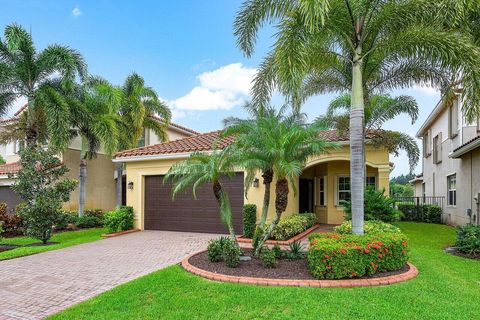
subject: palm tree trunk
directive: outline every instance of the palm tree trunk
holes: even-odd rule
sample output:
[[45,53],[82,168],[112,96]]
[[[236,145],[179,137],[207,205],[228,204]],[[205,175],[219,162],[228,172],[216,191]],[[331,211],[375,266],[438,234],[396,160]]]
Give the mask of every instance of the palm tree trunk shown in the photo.
[[85,159],[81,159],[80,161],[79,180],[79,196],[78,211],[78,215],[79,217],[83,217],[84,213],[85,199],[85,189],[86,185],[87,169],[86,171],[87,164]]
[[264,234],[261,240],[260,240],[254,253],[255,256],[258,256],[262,248],[265,243],[270,237],[273,231],[278,224],[282,215],[285,211],[288,204],[288,196],[289,192],[288,181],[285,179],[280,179],[276,181],[275,197],[276,195],[275,203],[276,215],[269,227]]
[[230,236],[235,242],[238,247],[238,244],[235,232],[233,226],[231,208],[227,193],[223,188],[220,182],[218,180],[213,183],[213,189],[215,197],[220,208],[221,219],[226,225],[229,232]]
[[362,61],[360,58],[361,50],[360,46],[355,53],[352,74],[351,110],[350,121],[350,166],[352,218],[352,232],[356,234],[364,234],[364,190],[365,182],[364,127],[364,104],[362,70]]
[[116,205],[118,209],[123,203],[122,204],[123,175],[123,163],[116,163],[117,180],[116,183]]
[[273,170],[269,169],[262,174],[263,182],[265,187],[263,203],[261,219],[260,218],[259,228],[263,229],[267,218],[269,206],[270,199],[270,195],[271,183],[273,179]]

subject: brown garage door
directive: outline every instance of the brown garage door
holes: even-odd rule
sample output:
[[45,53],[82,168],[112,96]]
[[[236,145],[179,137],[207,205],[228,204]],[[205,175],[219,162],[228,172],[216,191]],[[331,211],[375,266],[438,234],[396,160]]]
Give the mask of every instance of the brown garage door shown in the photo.
[[[145,216],[144,227],[148,230],[162,230],[195,232],[216,233],[227,233],[227,229],[220,220],[219,207],[214,197],[211,183],[207,184],[197,189],[195,201],[190,188],[186,191],[176,195],[175,200],[172,202],[172,182],[163,183],[163,176],[145,176]],[[243,173],[239,173],[230,179],[226,177],[221,179],[222,184],[228,192],[232,208],[234,229],[240,235],[242,231],[242,209],[244,202],[244,182]]]
[[3,202],[7,204],[9,211],[16,208],[14,207],[19,204],[21,202],[21,198],[8,186],[1,186],[0,189],[0,202]]

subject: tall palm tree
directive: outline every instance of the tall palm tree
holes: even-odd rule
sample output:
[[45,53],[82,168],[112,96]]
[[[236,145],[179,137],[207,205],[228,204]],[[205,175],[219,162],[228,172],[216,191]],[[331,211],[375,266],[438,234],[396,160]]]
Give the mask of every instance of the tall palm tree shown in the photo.
[[234,169],[235,161],[226,152],[218,150],[208,154],[197,152],[192,153],[189,158],[173,165],[165,176],[163,181],[173,180],[174,184],[173,191],[173,199],[176,194],[185,190],[191,185],[194,197],[196,197],[196,189],[206,183],[211,183],[214,195],[220,208],[220,215],[221,221],[225,224],[232,239],[237,242],[233,225],[231,207],[227,191],[226,191],[219,179],[224,176],[231,177],[235,174]]
[[243,107],[250,116],[250,119],[242,119],[234,117],[229,117],[224,120],[224,124],[225,128],[221,134],[222,137],[231,136],[235,136],[235,142],[227,147],[227,152],[237,156],[236,161],[244,167],[247,173],[245,184],[245,194],[247,194],[249,189],[253,182],[257,173],[261,172],[265,189],[263,201],[262,212],[258,227],[263,230],[267,217],[270,202],[271,186],[274,174],[273,167],[275,160],[275,154],[264,152],[264,148],[272,144],[272,132],[276,132],[280,125],[292,125],[303,123],[306,119],[304,115],[297,112],[287,115],[285,106],[278,111],[270,105],[257,107],[251,103],[246,103]]
[[[369,134],[369,138],[375,146],[383,146],[387,148],[389,152],[398,156],[400,150],[406,151],[409,161],[410,170],[412,171],[418,163],[420,152],[417,144],[414,138],[407,134],[395,131],[381,130],[384,123],[402,114],[408,115],[411,119],[412,125],[417,120],[419,111],[418,105],[414,98],[409,96],[404,96],[392,97],[386,93],[381,95],[373,95],[366,99],[365,110],[365,129]],[[345,134],[349,132],[349,122],[351,102],[351,98],[349,94],[343,94],[332,100],[325,115],[316,119],[327,127],[338,131]]]
[[[158,136],[161,141],[166,141],[168,137],[166,132],[171,118],[171,112],[167,105],[161,101],[154,89],[145,85],[144,79],[136,73],[132,73],[127,78],[121,88],[122,92],[122,98],[119,110],[120,117],[118,125],[120,134],[118,151],[129,149],[137,146],[139,140],[144,133],[144,129],[150,129]],[[116,163],[117,179],[117,206],[122,206],[122,191],[123,185],[122,181],[123,171],[123,163]]]
[[265,23],[274,23],[277,30],[275,34],[276,41],[271,51],[260,66],[253,88],[253,103],[262,104],[276,87],[298,107],[305,95],[301,87],[312,78],[318,81],[314,94],[329,92],[349,92],[351,97],[350,122],[350,166],[352,201],[352,229],[354,233],[363,234],[364,213],[363,208],[365,166],[364,147],[364,112],[365,98],[372,93],[419,84],[445,88],[461,83],[465,100],[465,112],[468,119],[474,119],[480,112],[480,54],[473,34],[457,27],[469,16],[470,10],[479,10],[478,2],[471,0],[386,0],[382,1],[340,0],[308,1],[304,0],[246,0],[235,20],[235,33],[238,45],[248,57],[252,55],[259,30]]
[[[5,27],[4,38],[0,40],[0,114],[4,114],[7,109],[19,98],[26,98],[28,107],[22,116],[22,120],[27,146],[33,146],[42,139],[44,143],[48,137],[51,145],[61,148],[66,146],[70,140],[69,109],[64,98],[56,89],[55,83],[59,80],[73,80],[78,76],[82,77],[86,75],[86,65],[81,55],[76,51],[66,46],[50,45],[40,52],[36,50],[31,35],[23,28],[15,23]],[[45,132],[39,132],[42,128]]]

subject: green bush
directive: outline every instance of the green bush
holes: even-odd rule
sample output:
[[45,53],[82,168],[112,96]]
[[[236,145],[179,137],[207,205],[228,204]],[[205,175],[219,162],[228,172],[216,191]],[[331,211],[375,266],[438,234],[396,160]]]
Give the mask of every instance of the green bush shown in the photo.
[[274,229],[271,237],[276,240],[287,240],[298,234],[299,234],[311,227],[316,223],[316,215],[313,213],[298,213],[285,218],[282,218]]
[[[385,222],[392,222],[399,221],[402,215],[400,211],[394,208],[394,200],[386,196],[385,195],[385,189],[377,191],[373,188],[367,188],[364,195],[364,214],[365,220],[379,220]],[[345,214],[347,220],[351,220],[351,201],[341,201]]]
[[217,239],[210,240],[207,247],[207,251],[208,257],[211,262],[218,262],[222,261],[223,250],[223,246],[226,241],[228,241],[228,237],[221,237]]
[[101,218],[93,216],[89,216],[85,215],[81,217],[77,217],[75,224],[77,227],[82,229],[87,228],[92,228],[99,227],[103,225]]
[[316,278],[321,279],[337,279],[361,277],[367,275],[371,275],[382,272],[393,271],[401,269],[406,263],[408,259],[408,245],[407,238],[401,233],[390,233],[367,235],[344,234],[332,233],[322,234],[318,233],[310,237],[310,248],[308,252],[308,261],[310,273]]
[[102,209],[96,208],[92,208],[94,209],[87,209],[84,211],[84,215],[87,216],[92,217],[96,217],[100,219],[101,220],[103,220],[104,213]]
[[467,225],[458,228],[457,231],[456,242],[456,246],[460,252],[465,254],[477,256],[480,255],[480,225],[467,224]]
[[281,248],[278,244],[274,244],[276,245],[273,245],[272,250],[274,253],[276,258],[278,259],[282,257],[282,252]]
[[56,231],[59,231],[67,229],[68,225],[71,224],[76,224],[77,220],[77,213],[72,211],[60,210],[54,225]]
[[240,249],[234,240],[230,238],[225,238],[225,240],[222,247],[222,257],[227,266],[231,268],[235,268],[239,265],[240,261],[240,256],[242,253]]
[[[364,234],[389,233],[397,233],[401,232],[399,228],[393,225],[379,221],[364,221]],[[345,234],[352,234],[352,221],[344,221],[341,225],[334,228],[336,233]]]
[[4,231],[3,226],[4,225],[3,221],[0,221],[0,242],[2,239],[2,235]]
[[262,248],[261,254],[260,258],[262,262],[262,266],[265,268],[273,268],[276,266],[277,260],[275,259],[277,259],[276,255],[274,251],[265,246],[266,247]]
[[22,217],[15,213],[7,214],[7,203],[0,203],[0,221],[3,225],[3,229],[4,235],[13,236],[19,236],[23,234],[24,230],[23,220]]
[[295,241],[289,245],[288,259],[295,260],[305,258],[304,247],[301,242],[302,241]]
[[119,232],[127,230],[133,229],[134,215],[132,207],[127,206],[123,206],[118,209],[109,212],[104,215],[103,221],[104,225],[110,233]]
[[254,204],[245,204],[243,208],[243,236],[247,238],[253,238],[255,232],[256,224],[256,205]]
[[398,208],[403,214],[402,220],[407,221],[421,222],[432,223],[441,223],[442,208],[440,206],[424,204],[418,204],[420,205],[412,204],[399,204]]

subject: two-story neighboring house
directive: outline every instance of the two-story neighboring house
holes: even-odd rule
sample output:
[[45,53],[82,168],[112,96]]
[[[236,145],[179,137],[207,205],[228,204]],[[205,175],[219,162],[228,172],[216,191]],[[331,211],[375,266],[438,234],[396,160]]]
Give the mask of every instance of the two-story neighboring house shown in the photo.
[[444,222],[454,225],[462,225],[468,223],[480,223],[479,211],[480,181],[480,129],[478,120],[470,123],[465,120],[462,111],[462,97],[460,91],[454,99],[447,100],[443,99],[439,102],[417,133],[417,137],[423,140],[423,173],[410,182],[414,185],[415,196],[436,197],[444,197]]
[[[115,165],[109,156],[100,151],[95,159],[87,160],[87,172],[85,204],[85,208],[100,208],[104,210],[110,210],[116,206],[116,176]],[[20,201],[19,197],[9,188],[14,182],[8,175],[17,172],[20,168],[18,163],[19,157],[18,153],[22,145],[17,142],[4,145],[0,145],[0,155],[5,159],[6,164],[0,166],[0,202],[6,202],[9,208],[14,208]],[[80,152],[81,143],[80,138],[76,138],[71,141],[69,146],[60,156],[61,160],[70,170],[67,175],[71,178],[78,179],[79,174]],[[187,137],[198,134],[198,132],[174,123],[170,123],[167,132],[168,140],[171,141]],[[161,141],[151,129],[145,129],[144,135],[139,142],[139,146],[147,146],[159,143]],[[78,207],[78,188],[72,192],[69,202],[65,203],[64,208],[70,210],[76,210]],[[19,113],[16,113],[13,118],[0,120],[0,131],[2,123],[10,123],[15,120]],[[163,120],[159,118],[155,119],[159,121]],[[23,112],[22,108],[19,112]]]

